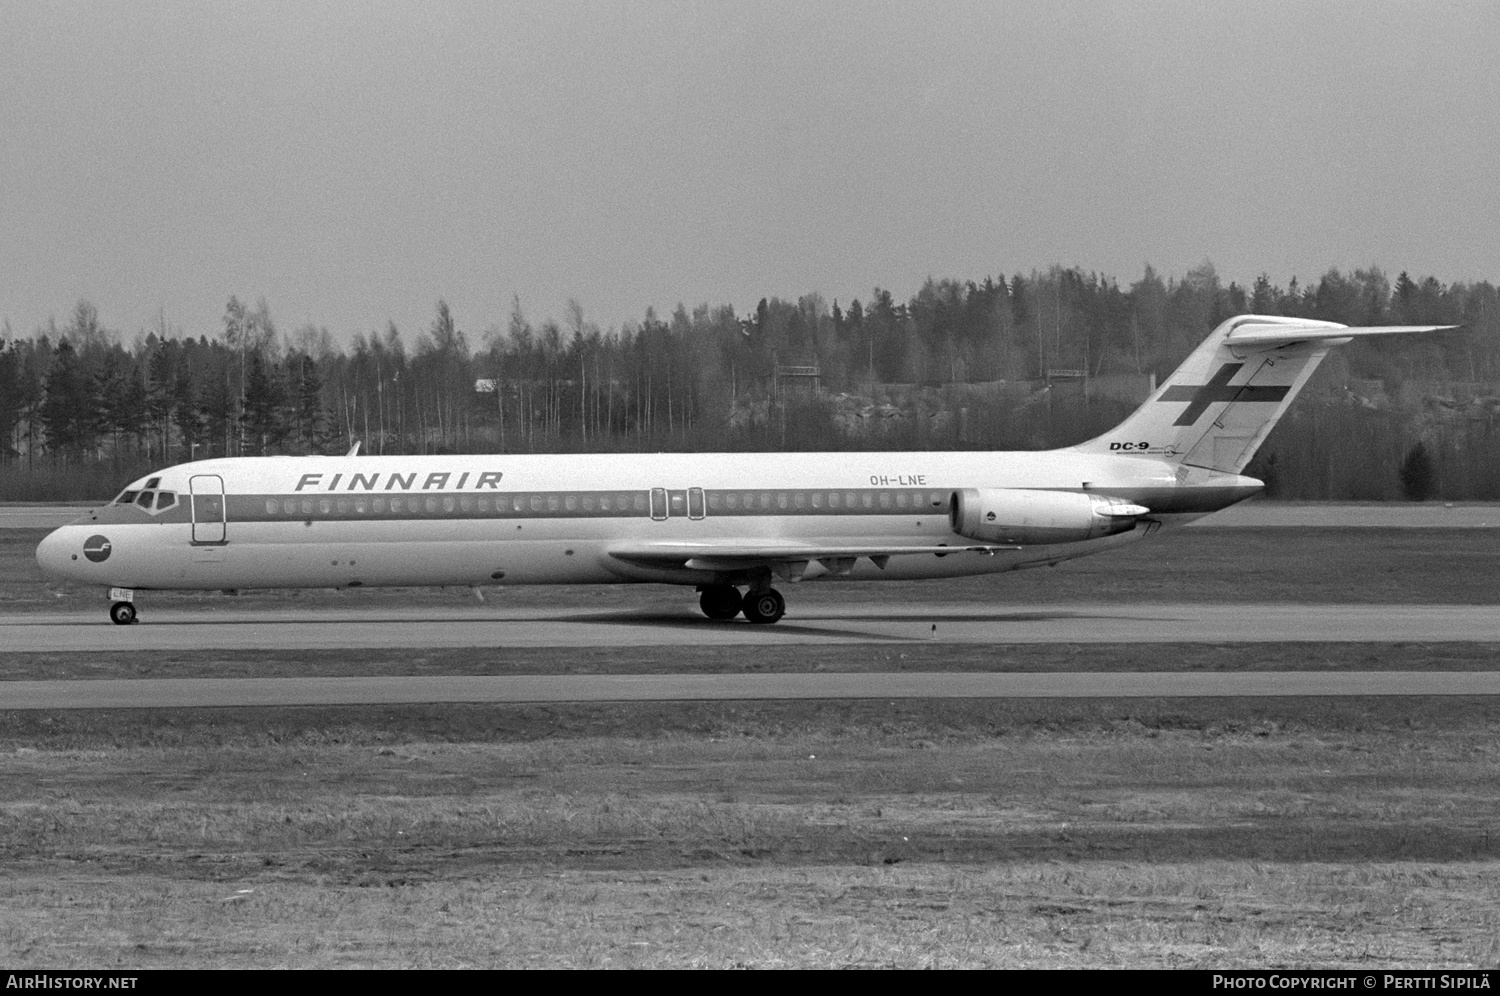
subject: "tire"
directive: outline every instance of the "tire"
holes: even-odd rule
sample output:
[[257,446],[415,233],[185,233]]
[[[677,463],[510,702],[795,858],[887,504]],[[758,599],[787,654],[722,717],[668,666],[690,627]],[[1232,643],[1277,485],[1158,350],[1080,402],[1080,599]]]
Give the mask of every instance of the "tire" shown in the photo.
[[781,594],[774,589],[759,593],[747,593],[743,599],[743,613],[749,622],[762,624],[771,624],[780,620],[785,612],[785,602]]
[[130,625],[136,621],[137,615],[135,608],[131,602],[116,602],[111,605],[109,612],[112,622],[117,625]]
[[735,618],[742,611],[742,600],[738,589],[729,585],[711,585],[703,587],[700,598],[700,608],[707,617],[714,620],[726,621]]

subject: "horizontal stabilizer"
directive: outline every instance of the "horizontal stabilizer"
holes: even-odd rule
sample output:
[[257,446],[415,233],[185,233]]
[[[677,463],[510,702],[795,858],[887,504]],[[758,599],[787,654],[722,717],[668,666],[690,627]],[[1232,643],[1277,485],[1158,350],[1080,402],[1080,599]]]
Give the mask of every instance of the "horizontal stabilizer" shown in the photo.
[[1335,342],[1352,338],[1381,335],[1421,333],[1449,330],[1458,326],[1395,326],[1349,327],[1319,323],[1299,324],[1247,324],[1234,328],[1225,339],[1229,346],[1253,346],[1260,347],[1288,345],[1300,342]]

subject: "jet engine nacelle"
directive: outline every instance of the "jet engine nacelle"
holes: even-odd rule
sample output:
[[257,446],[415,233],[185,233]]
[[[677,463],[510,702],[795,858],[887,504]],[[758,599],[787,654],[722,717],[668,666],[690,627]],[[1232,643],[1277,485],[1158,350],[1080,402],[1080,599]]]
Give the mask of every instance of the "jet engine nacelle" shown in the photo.
[[953,530],[964,537],[984,542],[1029,545],[1077,542],[1125,532],[1134,528],[1138,517],[1147,514],[1149,509],[1115,497],[1069,492],[1013,489],[967,489],[954,492],[950,508],[950,518]]

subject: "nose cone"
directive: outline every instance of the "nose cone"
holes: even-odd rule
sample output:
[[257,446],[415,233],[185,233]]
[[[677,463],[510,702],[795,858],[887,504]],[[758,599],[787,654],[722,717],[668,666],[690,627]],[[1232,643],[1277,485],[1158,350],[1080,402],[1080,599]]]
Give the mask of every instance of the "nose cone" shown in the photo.
[[69,569],[76,551],[71,548],[75,545],[69,541],[69,534],[74,531],[69,527],[62,527],[51,532],[39,543],[35,554],[37,563],[44,575],[54,578],[68,578],[72,573]]

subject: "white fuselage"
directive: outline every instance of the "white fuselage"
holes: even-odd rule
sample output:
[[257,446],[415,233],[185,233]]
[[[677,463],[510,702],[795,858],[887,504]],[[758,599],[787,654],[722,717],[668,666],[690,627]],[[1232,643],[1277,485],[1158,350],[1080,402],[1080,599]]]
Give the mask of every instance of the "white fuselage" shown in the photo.
[[[1261,486],[1254,479],[1175,466],[1152,458],[1057,452],[988,452],[386,456],[226,458],[173,466],[134,483],[131,491],[176,496],[166,509],[116,501],[47,536],[36,558],[47,573],[87,583],[134,589],[214,589],[649,582],[704,585],[743,582],[710,560],[666,564],[620,552],[652,544],[799,544],[826,548],[970,546],[949,521],[950,496],[960,488],[1111,494],[1151,509],[1151,515],[1129,531],[1092,540],[987,550],[858,559],[836,572],[852,579],[918,579],[990,573],[1070,559],[1135,540],[1160,525],[1196,518],[1249,497]],[[791,581],[828,576],[816,560]]]

